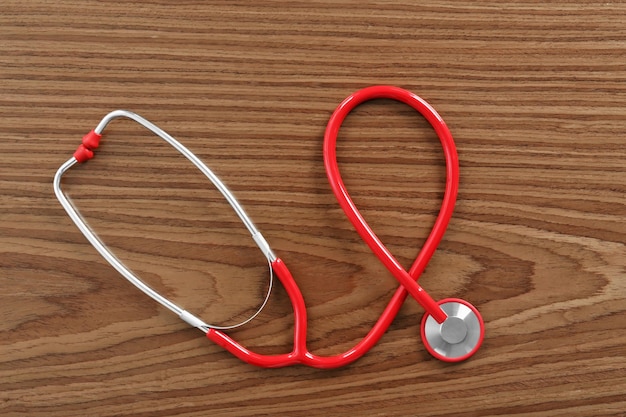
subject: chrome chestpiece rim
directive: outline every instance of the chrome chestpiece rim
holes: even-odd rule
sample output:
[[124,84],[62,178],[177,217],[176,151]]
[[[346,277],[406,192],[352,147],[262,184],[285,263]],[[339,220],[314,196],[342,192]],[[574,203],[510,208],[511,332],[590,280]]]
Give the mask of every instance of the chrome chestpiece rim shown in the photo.
[[441,309],[449,316],[441,324],[428,314],[424,315],[421,328],[422,338],[425,345],[430,354],[441,360],[449,362],[456,362],[464,360],[473,355],[480,346],[484,337],[484,324],[481,316],[474,306],[463,300],[457,299],[444,299],[439,302]]

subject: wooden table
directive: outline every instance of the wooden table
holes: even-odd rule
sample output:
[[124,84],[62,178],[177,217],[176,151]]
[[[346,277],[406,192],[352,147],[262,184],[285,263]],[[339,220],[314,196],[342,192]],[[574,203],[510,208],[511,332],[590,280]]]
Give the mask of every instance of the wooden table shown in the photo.
[[[128,2],[3,0],[0,23],[0,416],[222,416],[226,415],[535,416],[625,416],[626,405],[626,4],[619,2],[563,1],[319,2]],[[431,103],[446,121],[457,143],[461,164],[461,183],[455,214],[441,245],[420,282],[435,298],[461,297],[478,306],[486,322],[486,340],[477,355],[462,364],[446,364],[429,357],[418,335],[423,309],[410,299],[380,342],[364,358],[341,370],[317,370],[299,366],[268,371],[243,364],[132,287],[96,253],[62,210],[52,191],[53,174],[108,111],[123,107],[149,118],[197,153],[235,193],[277,253],[292,269],[309,307],[309,349],[318,354],[337,354],[350,348],[366,334],[398,286],[361,240],[337,205],[326,180],[321,152],[324,127],[337,104],[352,91],[377,83],[407,87]],[[257,307],[267,286],[267,264],[219,193],[190,164],[142,128],[126,120],[111,123],[95,159],[71,170],[63,180],[64,188],[96,232],[140,278],[208,322],[233,323]],[[339,162],[347,186],[368,221],[405,268],[410,265],[434,223],[446,178],[438,139],[423,118],[402,104],[380,99],[357,108],[340,131]],[[292,312],[285,291],[278,285],[267,308],[256,321],[229,334],[264,354],[291,350]]]

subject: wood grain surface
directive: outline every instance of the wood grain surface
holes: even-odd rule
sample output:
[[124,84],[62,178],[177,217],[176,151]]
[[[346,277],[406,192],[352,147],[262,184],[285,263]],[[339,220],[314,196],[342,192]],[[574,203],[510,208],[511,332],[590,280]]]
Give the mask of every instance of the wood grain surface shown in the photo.
[[[166,2],[2,0],[0,11],[0,416],[255,416],[259,415],[498,416],[626,416],[626,2],[586,1],[451,1]],[[409,299],[385,336],[364,358],[343,369],[324,371],[301,366],[266,371],[240,362],[135,289],[104,262],[68,218],[52,192],[52,175],[107,112],[122,107],[149,118],[197,153],[235,193],[277,253],[292,270],[308,304],[310,349],[317,354],[335,354],[350,348],[367,333],[398,285],[362,242],[337,205],[325,177],[321,151],[324,128],[332,111],[351,92],[376,83],[407,87],[431,103],[446,120],[457,143],[461,164],[460,192],[454,216],[441,245],[420,282],[437,299],[459,296],[478,306],[487,324],[482,350],[464,364],[444,364],[428,356],[418,334],[422,308]],[[63,180],[65,190],[96,232],[141,278],[208,322],[233,323],[255,310],[267,287],[267,264],[218,192],[176,152],[130,121],[112,122],[95,159],[70,171]],[[428,124],[410,108],[386,99],[359,106],[341,128],[338,150],[340,165],[347,187],[368,221],[404,266],[410,265],[432,226],[442,197],[445,170],[440,145]],[[293,315],[285,291],[276,287],[268,307],[256,321],[229,334],[264,354],[290,351]]]

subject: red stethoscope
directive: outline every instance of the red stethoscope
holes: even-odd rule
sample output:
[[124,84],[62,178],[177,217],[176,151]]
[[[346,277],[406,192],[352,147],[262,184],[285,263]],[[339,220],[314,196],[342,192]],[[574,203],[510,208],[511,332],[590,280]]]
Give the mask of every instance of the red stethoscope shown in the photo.
[[[409,91],[394,86],[374,86],[357,91],[345,99],[332,114],[324,135],[324,161],[329,183],[340,205],[362,238],[400,284],[376,323],[363,339],[352,348],[341,354],[323,357],[311,353],[307,347],[307,311],[302,293],[284,262],[275,255],[267,242],[230,191],[202,161],[170,135],[137,114],[123,110],[114,111],[105,116],[95,129],[88,133],[74,155],[58,169],[54,179],[55,194],[70,217],[93,246],[115,269],[140,290],[179,316],[182,320],[204,332],[208,338],[243,361],[258,366],[272,368],[301,364],[317,368],[336,368],[352,363],[371,349],[387,330],[409,294],[427,311],[421,322],[421,337],[429,353],[440,360],[454,362],[465,360],[478,351],[484,336],[484,323],[478,310],[466,301],[452,297],[436,302],[417,282],[441,240],[451,217],[458,190],[459,176],[458,156],[451,133],[438,113],[425,101]],[[132,119],[165,140],[194,164],[219,190],[235,211],[268,261],[270,273],[270,283],[263,303],[251,317],[233,326],[219,326],[208,324],[164,297],[145,284],[115,256],[88,226],[61,190],[61,176],[76,163],[88,161],[98,146],[103,131],[110,121],[121,117]],[[411,106],[425,117],[435,130],[442,144],[446,163],[446,179],[445,192],[439,214],[426,242],[408,271],[403,268],[368,225],[347,192],[338,168],[336,154],[336,141],[341,125],[348,114],[357,106],[366,101],[380,98],[397,100]],[[293,351],[284,354],[266,355],[257,353],[243,346],[224,332],[247,323],[257,316],[266,304],[271,292],[275,273],[290,298],[294,314]]]

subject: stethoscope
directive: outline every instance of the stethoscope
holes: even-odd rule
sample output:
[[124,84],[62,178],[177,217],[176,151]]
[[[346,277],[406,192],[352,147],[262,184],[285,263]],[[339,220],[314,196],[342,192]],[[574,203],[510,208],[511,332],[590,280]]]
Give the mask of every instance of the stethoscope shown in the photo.
[[[374,86],[357,91],[345,99],[333,113],[325,131],[323,148],[325,168],[330,185],[340,205],[361,237],[400,284],[376,323],[363,339],[352,348],[341,354],[325,357],[313,354],[307,348],[307,313],[302,293],[284,262],[274,254],[270,246],[224,183],[195,155],[170,135],[139,115],[125,110],[117,110],[107,114],[93,130],[87,134],[73,156],[59,168],[54,178],[54,192],[69,216],[88,240],[110,265],[135,286],[159,303],[179,316],[182,320],[204,332],[208,338],[245,362],[262,367],[281,367],[300,364],[318,368],[337,368],[355,361],[371,349],[387,330],[409,293],[426,311],[421,323],[421,337],[430,355],[447,362],[463,361],[473,355],[481,345],[484,335],[484,323],[478,310],[465,300],[451,298],[435,301],[417,282],[441,240],[451,217],[458,190],[459,176],[459,163],[454,141],[444,121],[430,105],[418,96],[401,88],[389,86]],[[268,261],[270,270],[268,291],[261,305],[253,315],[240,323],[230,326],[220,326],[208,324],[161,295],[143,282],[117,258],[88,226],[61,190],[61,177],[74,165],[91,159],[106,126],[116,118],[128,118],[140,124],[170,144],[196,166],[222,194],[237,214]],[[368,225],[347,192],[339,171],[336,154],[336,140],[342,122],[355,107],[366,101],[380,98],[393,99],[409,105],[423,115],[435,130],[442,144],[446,163],[446,179],[445,192],[439,214],[426,242],[408,271],[403,268]],[[268,302],[276,274],[290,298],[294,314],[293,351],[284,354],[266,355],[257,353],[243,346],[224,332],[243,325],[256,317]]]

